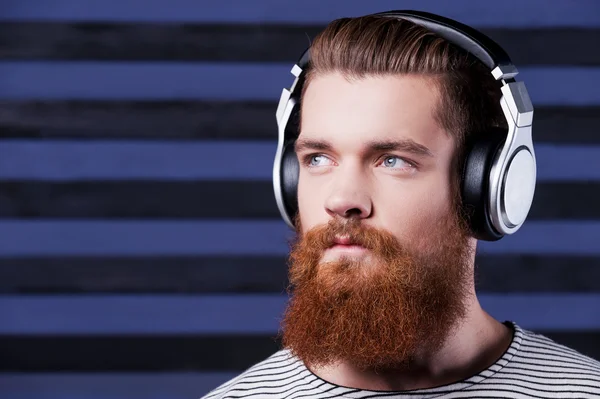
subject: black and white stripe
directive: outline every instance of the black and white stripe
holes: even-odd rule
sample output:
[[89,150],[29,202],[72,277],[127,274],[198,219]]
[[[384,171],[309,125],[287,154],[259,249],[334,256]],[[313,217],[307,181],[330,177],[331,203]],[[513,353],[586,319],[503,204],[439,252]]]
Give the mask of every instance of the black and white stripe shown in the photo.
[[499,360],[478,374],[457,382],[434,388],[392,392],[365,390],[336,385],[320,378],[311,372],[302,361],[292,355],[285,349],[278,351],[262,361],[252,366],[236,377],[213,389],[202,399],[264,398],[295,399],[306,397],[324,399],[340,397],[360,399],[375,398],[410,398],[415,399],[438,398],[570,398],[595,398],[600,396],[600,362],[586,356],[572,349],[559,344],[547,337],[522,328],[514,322],[505,322],[514,329],[512,343]]

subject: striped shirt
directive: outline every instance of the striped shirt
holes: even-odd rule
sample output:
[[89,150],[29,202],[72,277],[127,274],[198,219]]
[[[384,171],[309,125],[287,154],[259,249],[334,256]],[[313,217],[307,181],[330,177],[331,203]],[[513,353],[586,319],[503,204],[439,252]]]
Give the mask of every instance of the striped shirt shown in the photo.
[[423,398],[600,398],[600,362],[567,347],[559,344],[547,337],[522,328],[513,322],[505,322],[514,330],[513,339],[510,346],[500,359],[483,371],[462,381],[434,388],[405,391],[379,391],[355,389],[332,384],[313,374],[299,359],[292,356],[287,349],[280,350],[261,362],[254,365],[236,377],[216,388],[200,399],[253,398],[286,398],[290,399],[309,398],[410,398],[414,399]]

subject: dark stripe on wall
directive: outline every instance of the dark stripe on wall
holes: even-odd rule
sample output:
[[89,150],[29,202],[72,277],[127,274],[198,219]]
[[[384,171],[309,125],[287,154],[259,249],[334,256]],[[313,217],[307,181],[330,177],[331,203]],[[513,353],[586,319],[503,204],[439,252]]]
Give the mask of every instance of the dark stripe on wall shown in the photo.
[[192,139],[215,139],[222,140],[245,139],[263,139],[272,140],[277,137],[277,127],[275,119],[276,104],[268,101],[81,101],[0,101],[0,138],[34,138],[127,139],[154,139],[169,140]]
[[595,185],[591,183],[550,182],[544,183],[538,182],[536,189],[532,207],[528,216],[528,220],[552,220],[558,219],[581,220],[591,220],[600,218],[600,208],[596,205],[600,203],[600,185]]
[[[146,257],[118,258],[72,257],[28,258],[0,258],[0,294],[108,294],[149,293],[157,294],[284,293],[288,284],[286,256],[232,257]],[[476,260],[476,287],[479,293],[567,293],[574,292],[587,293],[600,292],[600,257],[570,256],[517,256],[503,255],[491,256],[479,255]]]
[[[274,198],[272,181],[244,181],[104,181],[92,182],[0,181],[0,218],[51,218],[70,219],[74,218],[97,219],[248,219],[279,219],[280,215]],[[600,183],[541,182],[537,185],[533,205],[527,220],[600,220]]]
[[78,293],[226,293],[283,293],[287,283],[287,273],[286,258],[282,256],[251,256],[233,257],[166,257],[112,258],[84,257],[34,258],[0,258],[0,294]]
[[[172,140],[188,139],[245,140],[274,140],[277,136],[277,127],[275,117],[276,103],[269,101],[70,101],[4,101],[0,102],[0,138],[28,138],[127,139],[149,139]],[[535,142],[551,142],[565,144],[600,144],[598,129],[600,125],[600,107],[567,107],[535,106],[533,132]]]
[[487,292],[493,293],[518,292],[600,292],[600,257],[572,256],[550,256],[546,257],[526,255],[522,256],[499,255],[493,256],[485,256],[479,255],[476,259],[475,282],[476,288],[479,294]]
[[77,371],[198,371],[241,371],[253,363],[262,360],[280,348],[275,336],[236,336],[229,335],[207,336],[167,336],[151,337],[143,335],[130,335],[128,336],[104,336],[100,337],[72,336],[38,337],[16,336],[0,336],[0,371],[6,372]]
[[63,218],[110,219],[115,218],[178,219],[182,218],[229,219],[278,218],[279,214],[275,201],[272,183],[267,181],[242,181],[233,182],[219,181],[135,181],[116,182],[112,181],[54,183],[38,181],[22,182],[0,181],[0,218]]
[[[5,372],[90,371],[233,371],[239,372],[269,356],[280,348],[280,340],[274,336],[173,336],[151,337],[135,336],[93,337],[66,336],[46,337],[0,336],[0,370]],[[561,343],[592,357],[600,359],[600,347],[596,344],[600,339],[600,331],[578,332],[567,332],[537,331]]]
[[[64,60],[115,60],[138,61],[142,60],[256,62],[295,62],[304,50],[325,25],[243,24],[183,24],[81,23],[9,22],[0,24],[0,38],[11,38],[0,42],[0,59],[12,59],[33,60],[41,59]],[[505,48],[515,65],[600,65],[600,52],[590,51],[600,41],[600,29],[582,28],[511,29],[485,28],[480,29]]]

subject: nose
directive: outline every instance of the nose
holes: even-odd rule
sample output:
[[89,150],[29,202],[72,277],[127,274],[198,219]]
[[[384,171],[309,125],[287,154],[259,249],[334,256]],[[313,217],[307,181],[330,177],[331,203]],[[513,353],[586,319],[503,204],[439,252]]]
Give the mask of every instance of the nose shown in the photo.
[[372,212],[372,201],[364,185],[357,179],[349,178],[344,178],[344,181],[336,185],[326,200],[325,207],[326,211],[330,216],[346,218],[357,218],[362,219],[370,217]]

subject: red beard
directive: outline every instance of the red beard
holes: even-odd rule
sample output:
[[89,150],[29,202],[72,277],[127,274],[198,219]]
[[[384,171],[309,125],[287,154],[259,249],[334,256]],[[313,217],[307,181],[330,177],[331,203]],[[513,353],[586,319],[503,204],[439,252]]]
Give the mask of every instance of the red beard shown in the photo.
[[[426,250],[410,251],[409,245],[403,245],[390,233],[360,224],[360,220],[333,220],[325,226],[319,226],[309,231],[292,244],[289,275],[291,299],[282,322],[282,344],[308,366],[323,366],[345,361],[361,369],[408,369],[412,360],[423,351],[434,351],[440,348],[448,335],[466,313],[465,303],[472,271],[469,265],[470,253],[465,225],[455,217],[448,217],[432,230]],[[367,259],[339,258],[336,262],[320,263],[325,250],[332,246],[336,235],[349,236],[352,242],[371,250]],[[299,221],[296,217],[297,232],[301,230]]]

